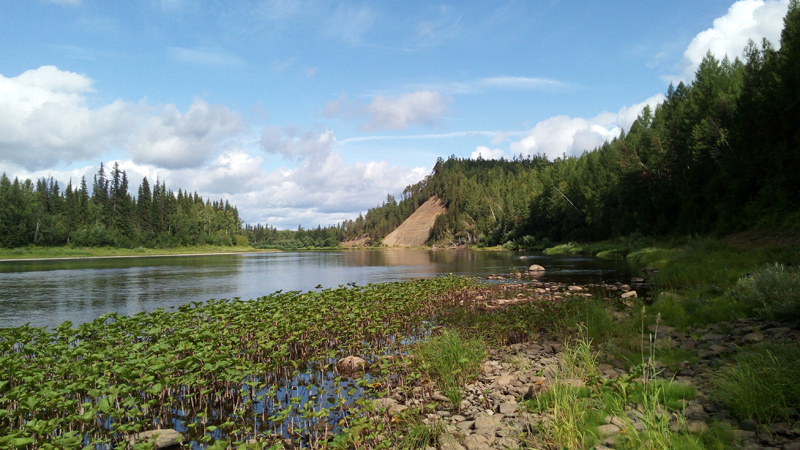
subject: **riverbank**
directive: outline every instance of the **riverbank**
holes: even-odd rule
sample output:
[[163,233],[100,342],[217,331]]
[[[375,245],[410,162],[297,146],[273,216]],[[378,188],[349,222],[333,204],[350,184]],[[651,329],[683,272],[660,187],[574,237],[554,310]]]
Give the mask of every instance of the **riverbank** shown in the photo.
[[[797,246],[727,239],[689,239],[679,247],[662,247],[641,241],[620,257],[643,264],[641,290],[620,283],[583,285],[542,282],[520,273],[487,284],[457,277],[273,294],[253,300],[209,301],[132,316],[108,315],[78,328],[58,326],[52,332],[28,327],[0,330],[0,411],[0,445],[41,446],[59,439],[63,447],[86,442],[111,446],[144,430],[174,427],[182,439],[202,445],[289,448],[441,448],[450,450],[512,447],[565,448],[800,448],[800,349],[800,279]],[[364,362],[348,372],[334,363],[347,356],[363,356]]]
[[205,245],[198,246],[167,248],[147,248],[141,247],[130,249],[124,248],[102,247],[27,247],[12,249],[0,249],[0,262],[39,260],[62,260],[100,258],[125,258],[148,257],[195,256],[269,252],[276,252],[280,250],[268,250],[245,246],[233,246],[227,247]]

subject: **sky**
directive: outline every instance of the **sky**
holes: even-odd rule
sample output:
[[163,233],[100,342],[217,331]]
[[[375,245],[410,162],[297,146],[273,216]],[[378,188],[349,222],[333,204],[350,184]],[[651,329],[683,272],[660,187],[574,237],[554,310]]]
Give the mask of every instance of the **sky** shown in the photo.
[[0,171],[13,179],[54,177],[63,188],[85,176],[89,186],[101,163],[126,170],[134,196],[143,177],[214,200],[225,199],[237,207],[244,222],[291,229],[333,225],[354,218],[429,175],[438,158],[507,158],[545,153],[551,159],[580,155],[627,130],[645,105],[657,106],[672,82],[691,81],[700,62],[709,51],[719,59],[739,57],[750,38],[759,44],[764,37],[778,47],[788,0],[561,1],[557,0],[443,2],[408,1],[244,0],[5,0],[0,3]]

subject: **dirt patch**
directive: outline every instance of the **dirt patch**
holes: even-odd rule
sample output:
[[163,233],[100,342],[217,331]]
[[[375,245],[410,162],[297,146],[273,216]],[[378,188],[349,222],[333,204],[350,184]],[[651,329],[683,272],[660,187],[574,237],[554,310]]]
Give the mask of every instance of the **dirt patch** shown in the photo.
[[369,247],[372,243],[372,239],[366,234],[359,236],[358,238],[342,242],[341,246],[346,248],[357,247]]
[[407,219],[395,230],[383,239],[383,244],[392,247],[403,247],[424,246],[430,235],[430,231],[434,224],[437,217],[446,211],[444,204],[438,197],[432,197],[422,205]]

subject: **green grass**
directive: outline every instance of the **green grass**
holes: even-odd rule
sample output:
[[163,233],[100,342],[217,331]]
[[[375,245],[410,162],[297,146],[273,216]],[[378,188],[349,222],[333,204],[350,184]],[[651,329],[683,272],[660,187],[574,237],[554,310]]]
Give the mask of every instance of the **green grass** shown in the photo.
[[721,399],[737,418],[742,419],[750,418],[766,424],[788,419],[791,410],[800,407],[800,345],[769,345],[763,344],[742,349],[735,359],[734,363],[723,367],[713,378],[716,396]]
[[248,246],[222,246],[202,245],[195,246],[164,248],[149,248],[139,247],[130,249],[109,247],[74,247],[70,246],[50,247],[33,246],[11,249],[0,249],[0,259],[35,259],[60,258],[120,257],[149,256],[173,256],[191,254],[208,254],[229,253],[262,252],[266,251]]
[[419,358],[422,370],[430,374],[451,402],[453,406],[458,407],[462,399],[462,388],[470,380],[475,378],[480,372],[482,363],[485,356],[485,347],[483,341],[476,339],[468,339],[455,331],[444,329],[440,334],[420,343],[414,352],[415,356]]

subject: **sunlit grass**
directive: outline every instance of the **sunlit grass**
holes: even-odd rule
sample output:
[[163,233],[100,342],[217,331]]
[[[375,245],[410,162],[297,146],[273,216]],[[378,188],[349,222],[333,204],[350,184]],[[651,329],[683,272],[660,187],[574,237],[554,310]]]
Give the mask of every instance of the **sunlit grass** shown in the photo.
[[117,257],[150,256],[169,256],[203,254],[260,252],[269,251],[246,246],[222,246],[203,245],[194,246],[163,248],[151,248],[139,247],[130,249],[110,247],[74,247],[70,246],[54,247],[47,247],[33,246],[11,249],[0,249],[0,259],[32,259],[57,258]]

